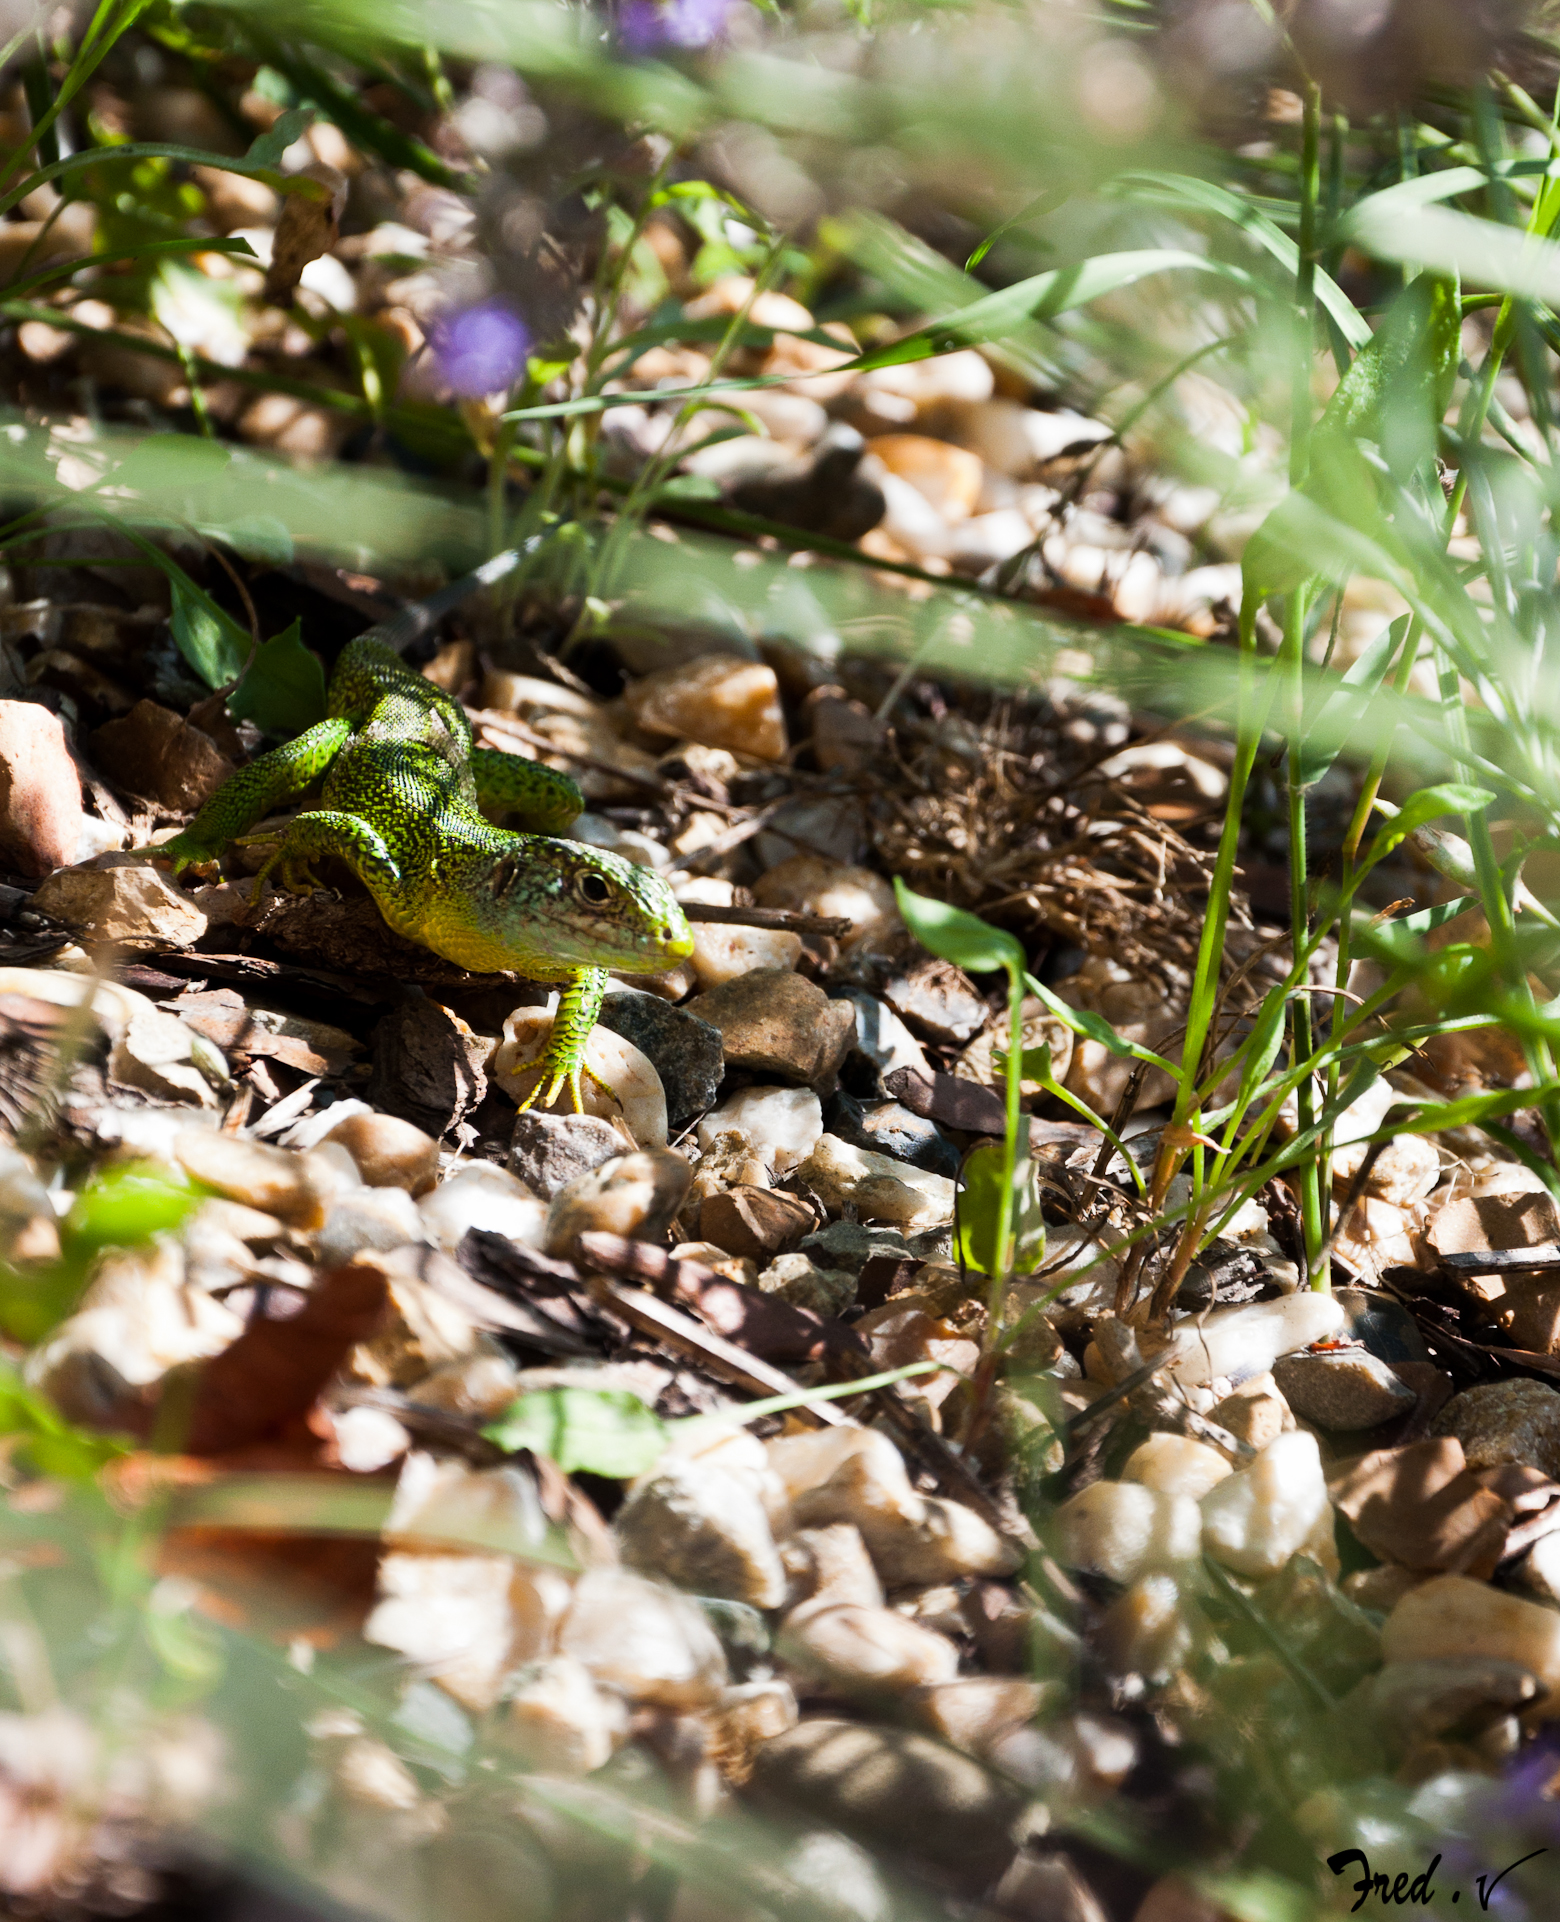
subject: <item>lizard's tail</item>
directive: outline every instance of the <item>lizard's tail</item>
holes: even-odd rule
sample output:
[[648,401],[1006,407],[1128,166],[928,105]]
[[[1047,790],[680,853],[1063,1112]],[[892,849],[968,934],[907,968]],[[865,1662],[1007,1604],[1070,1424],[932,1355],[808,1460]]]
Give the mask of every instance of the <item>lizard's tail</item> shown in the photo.
[[539,548],[546,535],[536,533],[518,546],[500,553],[420,602],[410,604],[391,619],[375,627],[359,638],[376,641],[399,655],[428,632],[448,613],[476,592],[503,579]]

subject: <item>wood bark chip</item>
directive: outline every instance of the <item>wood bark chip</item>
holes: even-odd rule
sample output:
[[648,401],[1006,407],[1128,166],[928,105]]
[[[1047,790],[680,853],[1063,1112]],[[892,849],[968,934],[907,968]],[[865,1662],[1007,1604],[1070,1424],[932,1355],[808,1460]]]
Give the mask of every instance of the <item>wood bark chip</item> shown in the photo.
[[531,1302],[514,1300],[512,1292],[491,1285],[492,1268],[479,1262],[480,1274],[437,1249],[410,1245],[382,1258],[388,1274],[405,1273],[435,1290],[483,1330],[517,1336],[527,1345],[561,1357],[597,1354],[598,1348]]
[[[707,1330],[700,1322],[647,1292],[598,1276],[591,1282],[593,1297],[641,1332],[668,1348],[701,1364],[707,1371],[758,1398],[798,1393],[798,1384],[785,1373]],[[825,1401],[806,1401],[796,1412],[826,1426],[851,1425],[835,1406]]]
[[[995,1089],[966,1078],[936,1071],[929,1075],[909,1066],[888,1071],[883,1077],[884,1090],[917,1116],[971,1133],[1004,1135],[1007,1115],[1002,1095]],[[1054,1122],[1027,1115],[1021,1118],[1020,1151],[1026,1151],[1032,1154],[1044,1149],[1070,1150],[1096,1147],[1102,1137],[1083,1123]]]
[[605,1353],[621,1345],[627,1331],[625,1323],[601,1309],[572,1263],[548,1256],[489,1230],[469,1229],[458,1249],[458,1264],[474,1281],[532,1319],[526,1338],[543,1352],[564,1354]]
[[643,1283],[693,1310],[713,1332],[766,1362],[802,1363],[846,1353],[865,1358],[868,1350],[860,1337],[837,1321],[725,1277],[690,1259],[675,1259],[653,1244],[599,1232],[587,1232],[578,1239],[583,1263],[603,1273]]

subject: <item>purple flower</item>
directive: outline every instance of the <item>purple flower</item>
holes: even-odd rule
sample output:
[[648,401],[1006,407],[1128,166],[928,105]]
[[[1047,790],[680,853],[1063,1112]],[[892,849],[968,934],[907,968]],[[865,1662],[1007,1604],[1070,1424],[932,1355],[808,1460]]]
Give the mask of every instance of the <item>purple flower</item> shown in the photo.
[[431,329],[430,343],[434,360],[443,379],[459,398],[478,399],[508,389],[524,366],[530,346],[529,332],[520,317],[500,299],[489,299],[440,318]]
[[665,49],[696,49],[710,45],[724,35],[737,0],[624,0],[619,10],[619,34],[623,45],[630,53],[649,54]]

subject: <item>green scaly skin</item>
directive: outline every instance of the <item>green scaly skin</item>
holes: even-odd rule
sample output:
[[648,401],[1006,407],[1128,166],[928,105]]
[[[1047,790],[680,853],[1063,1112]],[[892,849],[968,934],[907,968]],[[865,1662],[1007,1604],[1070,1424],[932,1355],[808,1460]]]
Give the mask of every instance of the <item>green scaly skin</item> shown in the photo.
[[[255,822],[324,779],[319,805],[295,817],[258,879],[275,874],[294,893],[316,886],[309,864],[326,856],[342,861],[364,882],[390,928],[474,973],[509,970],[540,981],[565,980],[539,1082],[521,1106],[550,1105],[566,1084],[578,1112],[585,1051],[611,971],[659,972],[692,953],[692,935],[682,909],[661,877],[614,854],[556,837],[583,811],[583,798],[573,780],[530,760],[473,747],[469,721],[460,704],[367,635],[344,649],[330,684],[330,717],[233,775],[178,836],[146,853],[173,861],[174,872],[209,863]],[[478,812],[481,804],[517,815],[525,832],[497,829]]]

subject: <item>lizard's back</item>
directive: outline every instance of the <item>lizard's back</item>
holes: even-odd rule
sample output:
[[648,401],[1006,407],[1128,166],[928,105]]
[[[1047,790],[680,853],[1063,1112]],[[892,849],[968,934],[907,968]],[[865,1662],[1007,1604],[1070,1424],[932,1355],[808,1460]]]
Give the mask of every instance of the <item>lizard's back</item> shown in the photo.
[[393,652],[378,642],[363,638],[343,650],[330,684],[330,713],[350,719],[354,731],[340,751],[322,788],[326,806],[371,820],[395,851],[404,875],[419,870],[418,854],[426,847],[428,859],[440,841],[495,832],[478,812],[470,761],[473,744],[470,723],[460,703],[422,675],[407,668]]
[[465,767],[472,749],[471,727],[461,703],[424,676],[406,667],[393,650],[366,636],[349,644],[340,655],[330,683],[329,713],[350,719],[356,733],[370,739],[426,744],[455,766]]

